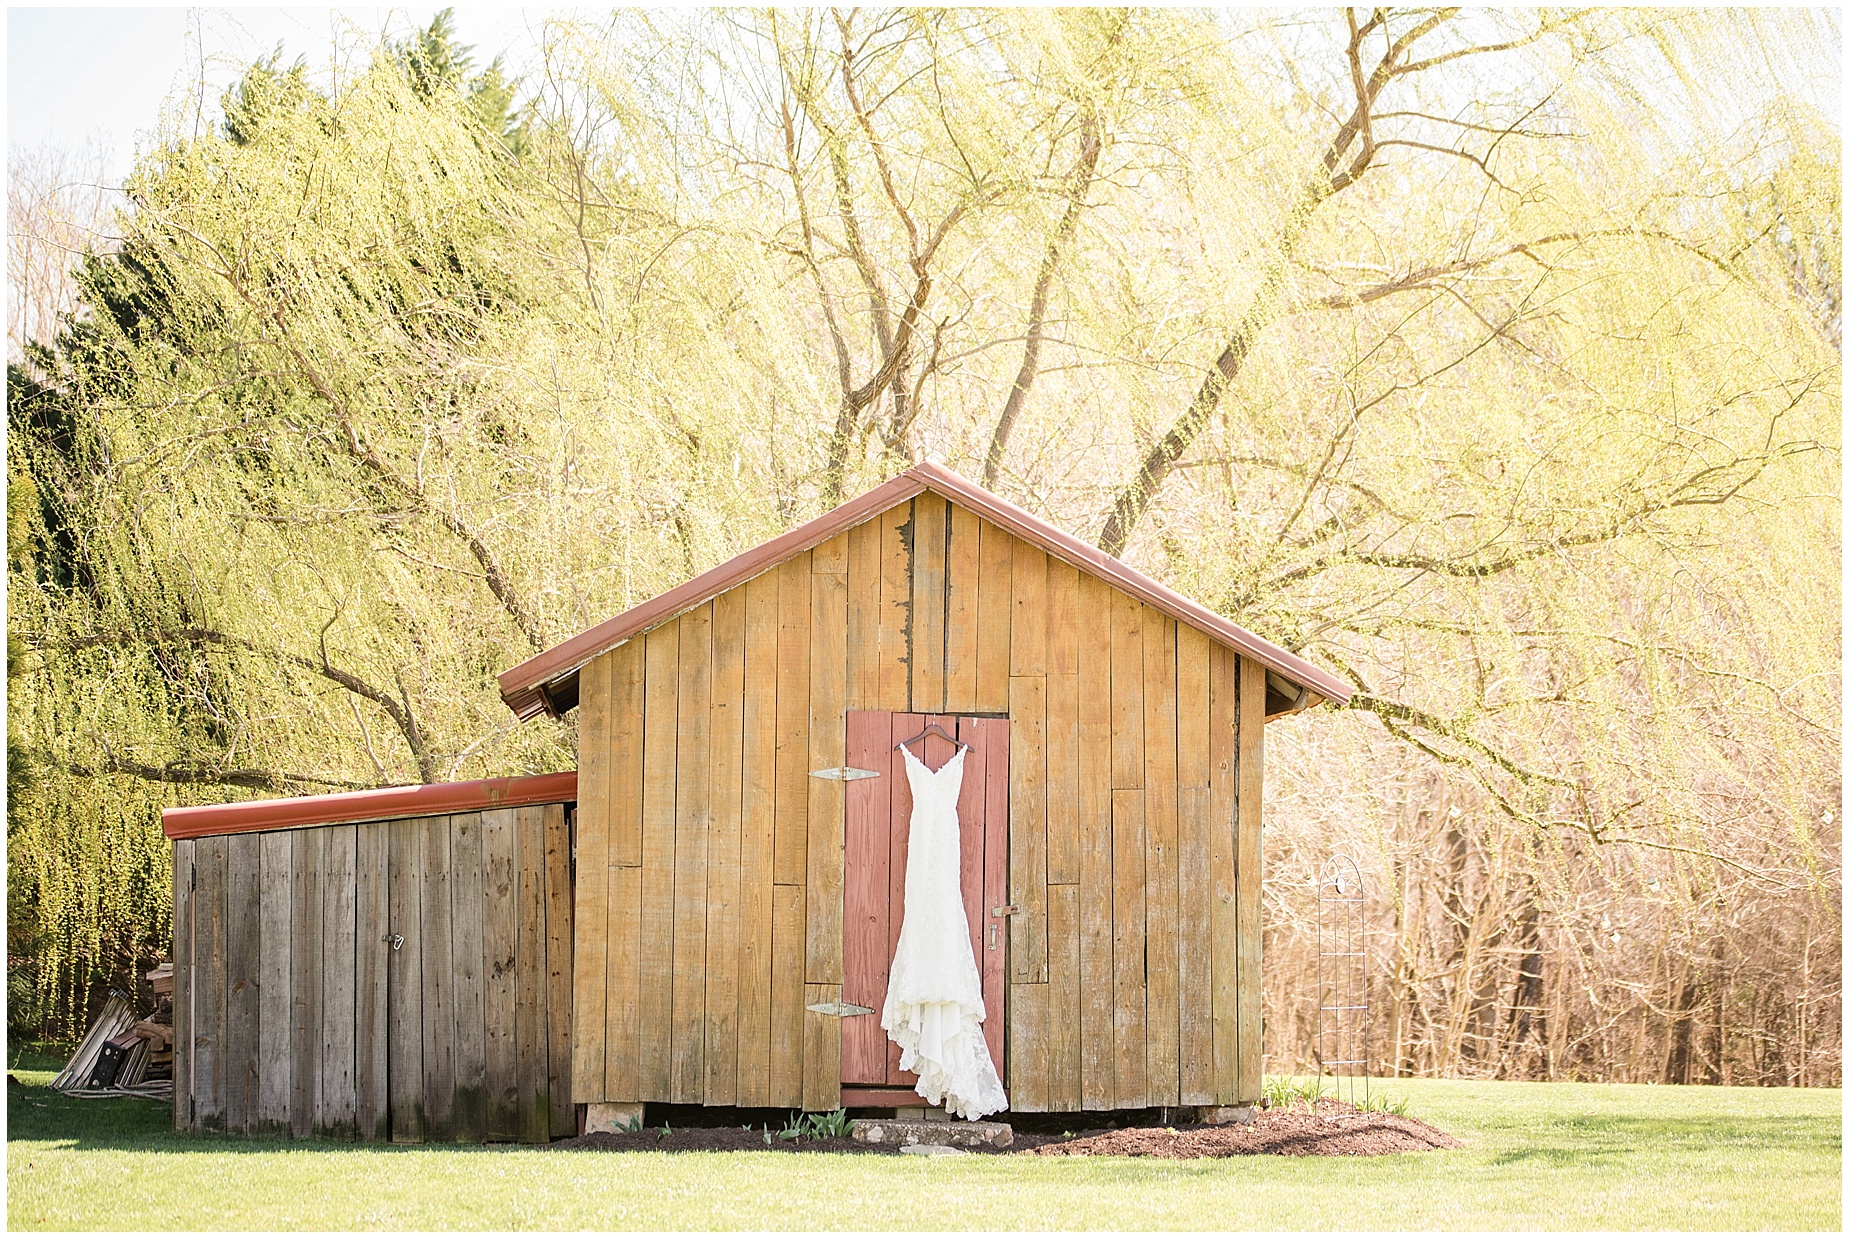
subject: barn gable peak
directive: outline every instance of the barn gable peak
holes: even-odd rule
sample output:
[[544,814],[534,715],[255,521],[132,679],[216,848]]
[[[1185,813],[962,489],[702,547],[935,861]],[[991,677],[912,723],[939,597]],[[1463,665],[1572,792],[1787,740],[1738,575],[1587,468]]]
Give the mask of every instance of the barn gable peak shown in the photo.
[[857,497],[508,669],[497,678],[503,701],[522,720],[542,714],[560,715],[576,704],[578,672],[585,664],[631,639],[926,491],[934,492],[1082,571],[1102,580],[1264,666],[1277,686],[1301,708],[1325,699],[1345,704],[1354,690],[1344,681],[1254,634],[1131,567],[942,466],[928,462],[912,467]]

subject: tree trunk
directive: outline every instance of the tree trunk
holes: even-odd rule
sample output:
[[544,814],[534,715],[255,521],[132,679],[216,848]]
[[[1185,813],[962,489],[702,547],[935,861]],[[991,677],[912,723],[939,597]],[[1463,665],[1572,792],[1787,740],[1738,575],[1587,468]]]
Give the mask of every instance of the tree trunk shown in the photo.
[[1685,977],[1681,992],[1675,1004],[1669,1031],[1668,1048],[1663,1079],[1664,1083],[1685,1084],[1690,1082],[1690,1046],[1694,1005],[1698,994],[1697,982],[1692,969]]

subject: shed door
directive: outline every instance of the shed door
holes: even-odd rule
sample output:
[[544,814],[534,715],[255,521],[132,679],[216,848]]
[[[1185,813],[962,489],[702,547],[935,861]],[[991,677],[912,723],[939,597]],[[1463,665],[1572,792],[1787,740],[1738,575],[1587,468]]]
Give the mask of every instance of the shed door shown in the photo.
[[[916,1075],[898,1070],[899,1048],[888,1039],[880,1023],[890,965],[902,929],[905,868],[911,799],[902,759],[893,746],[936,722],[972,749],[965,761],[958,812],[961,829],[963,902],[982,983],[986,1015],[984,1033],[992,1059],[1004,1078],[1004,971],[1007,935],[1005,920],[994,913],[1006,898],[1009,720],[869,711],[847,712],[847,765],[879,772],[879,777],[849,781],[846,793],[843,1001],[871,1008],[873,1014],[845,1017],[842,1030],[842,1080],[849,1085],[912,1085]],[[956,750],[935,735],[912,749],[931,769],[939,769]]]

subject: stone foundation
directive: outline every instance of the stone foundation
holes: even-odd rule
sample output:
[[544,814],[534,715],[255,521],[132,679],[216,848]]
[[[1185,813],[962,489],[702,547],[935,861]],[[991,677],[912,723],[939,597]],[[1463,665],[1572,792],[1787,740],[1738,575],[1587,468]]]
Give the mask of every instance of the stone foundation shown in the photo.
[[903,1147],[908,1146],[981,1147],[1004,1148],[1012,1144],[1013,1132],[1010,1124],[991,1122],[933,1121],[896,1119],[857,1119],[850,1124],[850,1134],[853,1139],[864,1143]]

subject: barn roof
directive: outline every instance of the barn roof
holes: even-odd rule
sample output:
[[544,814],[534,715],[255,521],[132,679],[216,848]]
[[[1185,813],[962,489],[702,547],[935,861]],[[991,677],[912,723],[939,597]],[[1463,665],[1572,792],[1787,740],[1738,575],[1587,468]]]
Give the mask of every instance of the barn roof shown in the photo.
[[576,703],[578,672],[585,664],[636,636],[921,493],[931,491],[978,514],[1017,537],[1135,597],[1255,661],[1297,689],[1304,705],[1323,699],[1345,704],[1354,691],[1346,682],[1236,624],[940,465],[925,463],[913,467],[856,498],[504,671],[497,679],[504,702],[522,720],[544,713],[559,715]]

